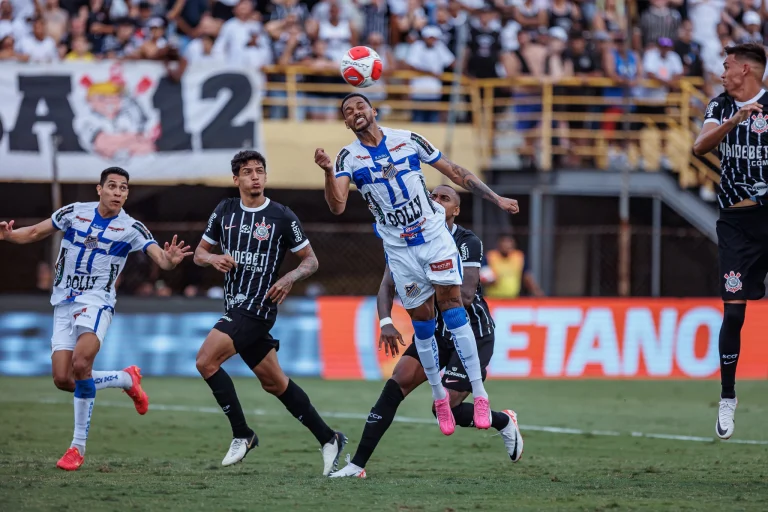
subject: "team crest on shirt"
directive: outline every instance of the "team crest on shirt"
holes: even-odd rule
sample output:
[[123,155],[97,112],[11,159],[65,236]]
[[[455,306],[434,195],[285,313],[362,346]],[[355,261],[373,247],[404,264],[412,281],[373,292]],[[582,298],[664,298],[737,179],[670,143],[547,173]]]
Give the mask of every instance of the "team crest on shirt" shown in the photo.
[[265,221],[260,223],[256,223],[253,227],[253,235],[255,239],[262,241],[269,239],[270,233],[269,231],[273,225],[269,224],[265,224]]
[[406,296],[410,298],[414,298],[417,297],[420,292],[420,290],[416,283],[410,283],[412,284],[408,284],[403,288],[405,288]]
[[730,271],[731,272],[724,275],[725,281],[725,288],[727,292],[734,293],[742,289],[742,282],[740,279],[741,274]]
[[382,166],[382,176],[386,179],[392,179],[396,177],[398,173],[398,170],[393,163],[389,162],[386,165]]
[[752,132],[760,134],[768,131],[768,119],[764,118],[763,112],[758,114],[750,116],[752,120],[751,127]]

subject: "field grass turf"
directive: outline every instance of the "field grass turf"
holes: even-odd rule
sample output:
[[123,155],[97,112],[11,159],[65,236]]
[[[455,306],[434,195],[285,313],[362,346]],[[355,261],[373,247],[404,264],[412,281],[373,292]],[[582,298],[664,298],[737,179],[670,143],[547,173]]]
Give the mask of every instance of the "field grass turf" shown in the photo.
[[[450,437],[442,437],[436,424],[394,422],[368,465],[368,479],[331,480],[321,477],[321,457],[314,439],[275,399],[262,391],[254,378],[235,380],[250,423],[259,435],[261,445],[241,464],[226,469],[219,466],[230,441],[229,427],[203,380],[147,378],[143,381],[152,403],[146,417],[137,416],[128,397],[113,389],[98,392],[84,467],[72,474],[54,468],[72,438],[72,396],[56,390],[49,378],[2,378],[0,385],[0,511],[45,510],[129,511],[136,510],[392,511],[649,510],[768,510],[768,446],[713,441],[701,442],[633,437],[632,432],[713,437],[718,387],[717,382],[559,381],[492,381],[487,384],[494,409],[515,408],[521,424],[616,432],[621,435],[569,434],[524,429],[525,453],[521,462],[512,465],[495,430],[459,429]],[[363,418],[380,393],[382,382],[330,382],[298,378],[318,410],[359,417],[327,417],[328,424],[350,436],[348,451],[353,453],[362,432]],[[768,382],[741,382],[737,387],[740,400],[734,439],[768,441]],[[430,420],[430,394],[425,386],[407,399],[398,412],[403,417]]]

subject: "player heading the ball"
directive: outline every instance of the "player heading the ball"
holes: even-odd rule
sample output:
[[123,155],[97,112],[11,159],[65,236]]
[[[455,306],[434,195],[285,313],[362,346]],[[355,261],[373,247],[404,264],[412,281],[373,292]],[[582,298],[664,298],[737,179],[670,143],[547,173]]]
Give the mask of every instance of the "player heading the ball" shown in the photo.
[[[518,201],[498,196],[470,171],[448,160],[430,142],[415,132],[380,127],[376,121],[376,111],[366,96],[352,92],[341,101],[341,109],[346,127],[355,133],[357,140],[341,149],[334,163],[321,147],[315,150],[315,163],[325,171],[325,198],[332,212],[337,215],[343,213],[347,201],[350,181],[354,183],[365,199],[376,220],[375,230],[383,242],[385,253],[399,296],[410,316],[414,327],[416,349],[431,387],[440,429],[447,436],[454,432],[455,422],[439,372],[439,355],[435,338],[436,315],[432,296],[436,295],[437,305],[454,340],[457,352],[468,374],[474,399],[474,423],[478,428],[487,429],[491,426],[490,405],[483,383],[476,341],[461,300],[462,266],[456,245],[446,226],[444,208],[432,199],[426,187],[420,163],[428,163],[456,184],[491,202],[509,213],[518,213]],[[387,319],[379,319],[384,325]]]

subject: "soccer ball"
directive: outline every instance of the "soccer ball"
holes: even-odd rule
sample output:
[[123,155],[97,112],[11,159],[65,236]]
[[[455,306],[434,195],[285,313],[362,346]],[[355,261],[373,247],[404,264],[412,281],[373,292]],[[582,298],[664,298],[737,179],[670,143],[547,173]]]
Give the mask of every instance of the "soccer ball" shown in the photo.
[[380,57],[373,49],[363,46],[357,46],[350,49],[344,56],[341,61],[340,70],[342,76],[347,83],[355,87],[362,88],[366,88],[375,84],[381,77],[383,70],[383,65]]

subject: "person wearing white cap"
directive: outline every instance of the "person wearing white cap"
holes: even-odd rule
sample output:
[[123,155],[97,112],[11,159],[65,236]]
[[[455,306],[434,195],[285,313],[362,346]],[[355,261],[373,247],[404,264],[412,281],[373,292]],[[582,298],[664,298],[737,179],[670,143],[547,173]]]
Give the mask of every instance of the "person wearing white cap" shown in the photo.
[[744,29],[739,31],[741,32],[739,39],[740,43],[748,43],[750,42],[763,43],[763,37],[761,33],[762,23],[761,15],[754,11],[750,11],[743,13],[742,22]]
[[[442,82],[439,77],[448,67],[453,65],[455,57],[442,41],[442,31],[438,26],[428,25],[423,28],[421,32],[422,40],[417,41],[412,44],[406,57],[405,64],[412,69],[426,74],[412,79],[410,85],[412,99],[417,101],[432,102],[440,100],[442,93]],[[438,122],[439,110],[413,110],[413,122]]]

